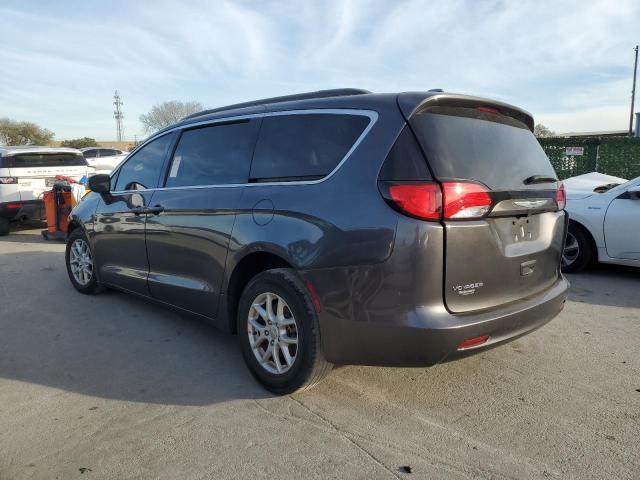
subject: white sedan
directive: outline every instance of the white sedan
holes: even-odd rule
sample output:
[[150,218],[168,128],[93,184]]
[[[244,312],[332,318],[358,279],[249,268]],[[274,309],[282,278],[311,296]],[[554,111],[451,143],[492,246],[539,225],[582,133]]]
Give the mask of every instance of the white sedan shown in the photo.
[[100,147],[89,147],[80,149],[82,152],[89,165],[95,168],[97,173],[109,174],[112,170],[120,164],[123,159],[127,156],[129,152],[123,151],[117,149]]
[[562,269],[566,272],[575,272],[584,268],[592,261],[632,266],[640,266],[640,177],[629,181],[596,173],[592,173],[564,180],[567,197],[566,209],[570,220],[562,261]]

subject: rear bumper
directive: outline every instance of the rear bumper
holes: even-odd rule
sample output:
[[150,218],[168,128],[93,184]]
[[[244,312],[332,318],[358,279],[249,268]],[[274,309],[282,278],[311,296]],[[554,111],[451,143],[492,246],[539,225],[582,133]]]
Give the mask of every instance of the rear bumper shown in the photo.
[[[323,348],[326,358],[333,363],[407,367],[423,367],[454,359],[516,338],[531,332],[549,322],[563,309],[567,296],[569,283],[562,275],[553,286],[541,293],[500,308],[475,314],[453,315],[443,307],[420,307],[404,315],[402,320],[395,317],[394,323],[356,321],[341,319],[338,323],[320,315]],[[464,340],[489,335],[488,341],[480,346],[460,351],[456,349]]]
[[[44,220],[44,203],[40,200],[29,200],[27,201],[0,202],[0,218],[4,218],[10,221],[19,220]],[[17,204],[20,206],[16,208]]]

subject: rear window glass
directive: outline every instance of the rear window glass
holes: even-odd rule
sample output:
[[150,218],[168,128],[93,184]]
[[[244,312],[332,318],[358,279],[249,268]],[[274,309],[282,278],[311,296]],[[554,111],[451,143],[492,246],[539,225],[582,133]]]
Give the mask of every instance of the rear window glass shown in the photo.
[[166,183],[167,187],[206,185],[238,184],[247,182],[259,121],[253,120],[247,120],[238,122],[211,126],[184,131],[181,136],[172,161]]
[[301,114],[268,116],[264,118],[254,156],[250,176],[253,181],[280,181],[322,178],[331,172],[345,156],[368,125],[369,120],[367,116],[339,114]]
[[81,166],[87,165],[85,158],[81,154],[59,153],[25,153],[6,157],[2,159],[4,164],[9,168],[45,167]]
[[546,155],[531,131],[521,122],[508,116],[459,107],[437,107],[413,116],[410,120],[434,173],[440,179],[461,179],[478,181],[495,190],[526,188],[523,181],[533,175],[557,177]]
[[432,180],[425,159],[409,126],[405,126],[388,155],[382,167],[379,175],[379,179],[385,181],[419,181]]

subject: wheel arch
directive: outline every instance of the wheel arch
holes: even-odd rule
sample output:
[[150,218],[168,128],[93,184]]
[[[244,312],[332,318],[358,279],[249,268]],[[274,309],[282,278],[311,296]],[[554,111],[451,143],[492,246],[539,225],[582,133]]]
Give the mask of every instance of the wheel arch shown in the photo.
[[569,221],[569,228],[573,227],[572,226],[581,230],[585,233],[590,243],[594,257],[592,260],[597,260],[598,254],[598,247],[593,234],[588,227],[579,221],[574,219],[573,220],[570,216]]
[[78,228],[82,228],[82,225],[80,221],[76,219],[71,219],[68,224],[67,233],[67,239],[73,231]]
[[226,330],[232,333],[237,333],[236,320],[238,305],[242,292],[251,279],[258,274],[270,269],[279,268],[295,268],[284,257],[268,250],[259,250],[257,251],[248,252],[236,262],[228,278],[228,282],[226,287],[223,291],[226,301],[222,308],[226,308],[226,323],[224,326]]

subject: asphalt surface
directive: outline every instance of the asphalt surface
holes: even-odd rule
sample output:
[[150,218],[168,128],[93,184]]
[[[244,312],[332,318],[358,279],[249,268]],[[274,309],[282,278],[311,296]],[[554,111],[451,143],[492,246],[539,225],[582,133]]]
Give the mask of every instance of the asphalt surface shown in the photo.
[[248,478],[338,478],[342,479],[403,478],[544,478],[640,478],[640,270],[601,266],[570,278],[573,292],[564,312],[547,326],[519,340],[472,357],[427,369],[341,367],[312,392],[276,398],[257,385],[245,368],[233,337],[219,332],[206,324],[111,290],[93,297],[74,292],[66,276],[62,243],[45,242],[34,229],[17,231],[0,239],[0,479],[146,478],[163,479]]

